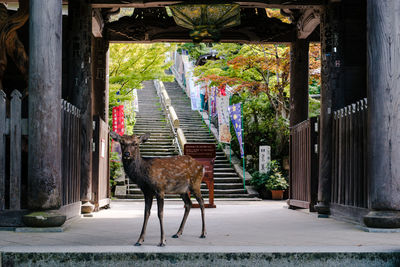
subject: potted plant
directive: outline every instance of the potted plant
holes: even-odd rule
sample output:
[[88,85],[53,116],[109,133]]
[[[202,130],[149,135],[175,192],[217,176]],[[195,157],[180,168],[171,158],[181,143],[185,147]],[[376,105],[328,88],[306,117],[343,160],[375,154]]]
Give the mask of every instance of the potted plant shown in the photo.
[[275,161],[271,161],[269,165],[268,178],[265,184],[266,189],[271,191],[272,195],[272,199],[276,200],[280,200],[283,199],[283,194],[284,192],[288,187],[289,186],[286,180],[281,173],[279,164]]

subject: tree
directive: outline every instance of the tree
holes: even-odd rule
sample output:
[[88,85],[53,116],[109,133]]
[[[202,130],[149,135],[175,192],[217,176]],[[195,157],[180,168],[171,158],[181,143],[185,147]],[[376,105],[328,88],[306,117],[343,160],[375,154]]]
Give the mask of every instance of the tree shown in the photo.
[[[155,44],[110,44],[110,56],[109,71],[110,75],[109,82],[109,111],[111,117],[112,108],[123,103],[125,101],[132,101],[132,94],[133,89],[141,89],[143,81],[158,79],[165,81],[173,81],[173,76],[165,73],[165,72],[172,64],[172,62],[165,62],[167,53],[174,50],[176,46],[168,44],[159,43]],[[133,127],[134,119],[134,114],[125,113],[128,121],[126,124],[131,129]]]

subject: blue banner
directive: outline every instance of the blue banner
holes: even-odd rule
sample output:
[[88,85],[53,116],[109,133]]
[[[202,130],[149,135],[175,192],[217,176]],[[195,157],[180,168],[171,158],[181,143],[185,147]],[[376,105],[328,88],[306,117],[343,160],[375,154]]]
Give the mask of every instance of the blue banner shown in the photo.
[[243,158],[244,154],[243,145],[242,128],[242,124],[241,117],[242,117],[241,112],[241,105],[240,103],[229,106],[228,109],[230,114],[231,120],[235,130],[238,140],[240,148],[241,157]]

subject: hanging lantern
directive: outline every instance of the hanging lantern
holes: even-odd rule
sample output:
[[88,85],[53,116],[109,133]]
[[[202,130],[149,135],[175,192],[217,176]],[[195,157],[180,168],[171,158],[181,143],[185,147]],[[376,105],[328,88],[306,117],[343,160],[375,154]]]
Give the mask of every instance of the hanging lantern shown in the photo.
[[204,4],[190,4],[188,5],[180,4],[169,6],[176,24],[185,28],[191,29],[190,34],[191,37],[195,43],[201,42],[204,39],[209,38],[219,42],[220,36],[220,31],[224,28],[232,27],[240,25],[240,4],[212,4],[208,5]]

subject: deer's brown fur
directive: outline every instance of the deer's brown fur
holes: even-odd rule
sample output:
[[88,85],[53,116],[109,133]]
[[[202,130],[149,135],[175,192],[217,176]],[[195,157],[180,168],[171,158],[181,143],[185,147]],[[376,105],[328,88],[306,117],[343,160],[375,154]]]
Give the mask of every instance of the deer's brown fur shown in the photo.
[[165,236],[163,226],[163,212],[164,198],[166,193],[180,194],[185,204],[185,213],[177,233],[172,237],[177,238],[182,234],[184,226],[192,204],[189,195],[189,191],[194,195],[200,206],[202,219],[202,227],[201,238],[205,238],[206,234],[205,228],[204,209],[204,202],[202,198],[200,189],[201,183],[204,174],[203,165],[189,156],[179,156],[164,158],[158,158],[146,159],[142,158],[140,154],[139,145],[147,140],[151,134],[148,133],[142,136],[128,135],[121,136],[113,132],[110,133],[112,138],[120,143],[122,152],[124,170],[131,181],[137,184],[143,193],[145,198],[145,206],[144,221],[141,233],[139,238],[135,245],[139,246],[143,243],[145,235],[147,223],[149,217],[154,195],[157,199],[158,215],[160,223],[161,235],[159,246],[165,246]]

